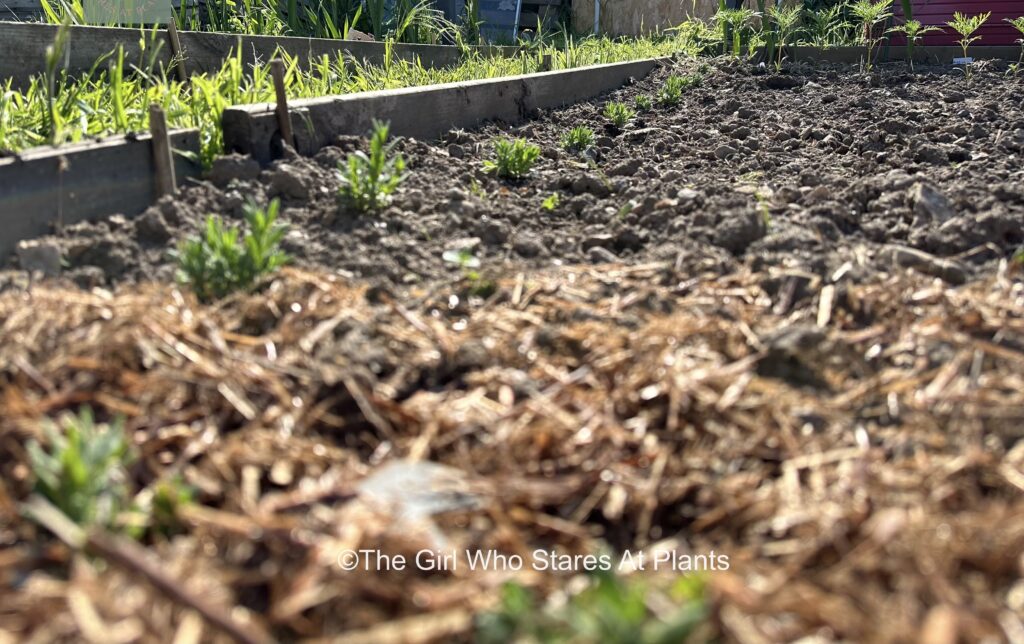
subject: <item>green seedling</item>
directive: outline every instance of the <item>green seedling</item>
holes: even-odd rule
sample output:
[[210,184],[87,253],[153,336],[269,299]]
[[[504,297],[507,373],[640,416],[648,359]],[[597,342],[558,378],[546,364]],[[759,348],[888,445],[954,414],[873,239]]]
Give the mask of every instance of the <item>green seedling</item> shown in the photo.
[[289,256],[280,250],[280,243],[287,231],[286,226],[276,224],[280,204],[275,198],[265,210],[252,204],[243,206],[248,229],[239,240],[239,228],[225,226],[218,216],[208,216],[204,235],[184,241],[175,254],[178,264],[178,281],[190,286],[201,301],[207,302],[221,298],[236,291],[251,289],[259,277],[273,272],[289,261]]
[[651,110],[653,106],[653,102],[649,95],[638,95],[635,99],[635,107],[637,111],[647,111]]
[[1022,16],[1014,19],[1006,18],[1006,23],[1007,22],[1021,33],[1022,37],[1015,42],[1021,45],[1021,54],[1017,63],[1013,67],[1014,74],[1017,74],[1024,66],[1024,16]]
[[538,146],[530,144],[525,140],[521,139],[496,139],[493,144],[496,159],[485,161],[483,167],[486,172],[493,172],[499,177],[516,180],[525,177],[530,171],[542,152]]
[[770,7],[767,12],[768,16],[775,28],[778,45],[775,63],[776,71],[781,71],[785,47],[794,33],[802,15],[802,8],[798,5],[787,8],[775,6]]
[[678,105],[681,101],[684,90],[699,85],[700,81],[700,76],[696,74],[685,76],[673,75],[669,77],[658,91],[656,97],[657,103],[663,107],[672,107]]
[[585,126],[575,126],[563,135],[561,142],[563,148],[571,152],[580,152],[589,148],[594,144],[594,134],[593,130]]
[[442,258],[445,262],[458,266],[463,274],[463,278],[470,283],[469,293],[472,295],[487,298],[497,290],[497,286],[493,281],[484,279],[478,270],[482,264],[469,248],[461,248],[448,250],[443,253]]
[[620,102],[608,102],[603,111],[604,118],[605,116],[616,129],[621,129],[635,116],[635,112],[624,103]]
[[360,212],[375,210],[389,203],[393,193],[405,178],[405,162],[401,155],[392,154],[395,142],[388,142],[389,126],[375,120],[370,137],[369,155],[360,150],[349,155],[345,164],[341,166],[342,180],[340,191],[342,197],[351,207]]
[[110,424],[95,424],[91,409],[83,406],[78,414],[66,414],[59,420],[59,427],[49,422],[43,428],[47,446],[45,450],[37,440],[30,441],[27,446],[36,492],[42,495],[74,522],[83,526],[94,525],[111,526],[120,512],[128,506],[127,467],[133,459],[125,434],[122,420],[118,419]]
[[852,25],[843,18],[843,10],[845,5],[840,2],[829,7],[824,7],[816,11],[808,11],[805,15],[805,25],[804,29],[808,36],[811,44],[824,48],[847,44],[854,44],[855,40],[850,37],[849,33]]
[[558,193],[553,193],[545,198],[542,203],[541,207],[548,212],[553,212],[557,208],[560,203],[560,197]]
[[932,32],[941,31],[941,29],[935,26],[924,26],[920,21],[913,19],[909,19],[904,24],[894,27],[891,31],[903,33],[906,38],[906,45],[907,59],[912,72],[914,69],[914,53],[916,44],[920,41],[925,34]]
[[876,34],[876,25],[889,19],[892,15],[891,10],[892,0],[880,0],[876,3],[869,0],[860,0],[850,5],[850,10],[860,23],[861,35],[860,42],[866,46],[865,70],[870,72],[873,67],[873,50],[884,38],[884,34]]
[[965,60],[964,67],[966,77],[969,81],[973,74],[973,64],[967,61],[968,57],[968,49],[971,44],[981,39],[981,36],[974,36],[974,34],[991,16],[991,12],[987,12],[983,14],[968,16],[959,12],[955,12],[952,20],[947,23],[950,27],[960,35],[961,39],[956,42],[962,47],[963,56]]

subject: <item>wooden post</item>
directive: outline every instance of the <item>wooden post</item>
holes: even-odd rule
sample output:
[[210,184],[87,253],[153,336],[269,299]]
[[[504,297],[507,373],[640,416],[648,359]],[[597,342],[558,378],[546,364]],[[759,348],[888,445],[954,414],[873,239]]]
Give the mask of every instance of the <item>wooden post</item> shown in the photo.
[[547,72],[552,70],[552,54],[544,54],[542,58],[541,67],[541,71]]
[[149,109],[150,128],[155,176],[156,197],[174,193],[176,189],[175,173],[171,147],[167,127],[164,111],[161,107],[155,104],[150,104]]
[[179,81],[186,82],[188,78],[185,67],[179,36],[177,31],[174,17],[172,16],[167,26],[168,37],[170,45],[172,57],[172,63],[175,67],[177,77]]
[[276,113],[278,126],[284,143],[294,148],[295,144],[290,117],[287,104],[287,99],[284,81],[285,68],[283,60],[277,59],[270,60],[271,71],[276,97]]

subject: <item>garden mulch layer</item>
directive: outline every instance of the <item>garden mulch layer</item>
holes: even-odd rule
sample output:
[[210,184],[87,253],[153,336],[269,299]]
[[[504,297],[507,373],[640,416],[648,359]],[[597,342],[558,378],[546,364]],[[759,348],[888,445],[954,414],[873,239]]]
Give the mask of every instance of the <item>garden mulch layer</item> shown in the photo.
[[[287,269],[260,294],[235,296],[215,306],[198,305],[187,292],[155,286],[88,293],[47,287],[0,297],[3,397],[0,407],[0,633],[13,641],[151,641],[216,639],[219,631],[195,614],[196,604],[258,641],[344,636],[358,642],[472,639],[474,613],[495,608],[501,584],[513,578],[543,594],[569,589],[572,572],[445,572],[343,572],[335,562],[344,549],[373,548],[410,557],[421,548],[494,549],[527,557],[538,547],[570,554],[625,549],[729,556],[729,569],[705,573],[710,617],[698,637],[748,642],[787,641],[811,634],[823,640],[948,642],[1013,639],[1024,625],[1024,285],[1007,270],[957,289],[916,273],[877,276],[860,284],[814,282],[801,302],[766,289],[778,276],[761,273],[683,275],[668,263],[555,269],[501,279],[489,300],[463,296],[458,285],[419,290],[403,299],[336,275]],[[91,559],[76,555],[19,511],[31,488],[25,441],[42,437],[40,419],[88,403],[104,419],[123,414],[138,458],[129,470],[132,488],[142,499],[163,482],[179,480],[195,490],[195,504],[179,506],[171,526],[143,537],[145,552],[100,540]],[[154,582],[144,562],[157,562],[161,577]]]
[[[946,70],[887,67],[876,77],[841,68],[797,67],[778,77],[736,63],[714,62],[678,107],[647,112],[622,132],[605,131],[598,101],[543,115],[523,126],[450,133],[444,142],[399,141],[412,173],[393,205],[378,215],[356,215],[337,202],[336,162],[366,142],[347,138],[311,159],[286,158],[263,170],[238,157],[225,157],[205,180],[131,220],[121,217],[68,227],[50,239],[67,258],[66,282],[35,283],[11,270],[0,310],[0,641],[151,641],[237,638],[258,641],[334,638],[375,642],[474,639],[475,616],[498,606],[501,585],[512,578],[554,601],[580,581],[572,572],[343,572],[336,562],[345,549],[370,548],[409,555],[422,548],[491,549],[528,556],[535,548],[728,554],[730,569],[706,572],[708,620],[694,637],[749,642],[799,639],[929,642],[1014,640],[1024,629],[1024,285],[1012,254],[1024,240],[1024,82],[982,66],[971,83]],[[87,403],[104,420],[123,415],[138,458],[130,468],[130,485],[139,500],[177,479],[195,490],[195,504],[178,506],[170,523],[143,535],[140,549],[98,532],[83,557],[22,514],[32,488],[27,439],[44,439],[41,421]],[[294,265],[249,293],[205,306],[171,283],[170,246],[198,230],[207,212],[238,219],[244,199],[282,197]],[[514,184],[478,172],[497,133],[522,135],[542,145],[545,156],[530,178]],[[598,129],[598,145],[583,158],[558,151],[557,140],[569,126],[583,123]],[[481,260],[483,279],[471,279],[441,255],[466,248]],[[615,95],[653,94],[671,70],[665,69]],[[647,604],[652,614],[670,615],[671,598],[655,596]],[[540,202],[557,191],[561,202],[551,213]],[[679,63],[676,73],[694,73],[699,63]]]

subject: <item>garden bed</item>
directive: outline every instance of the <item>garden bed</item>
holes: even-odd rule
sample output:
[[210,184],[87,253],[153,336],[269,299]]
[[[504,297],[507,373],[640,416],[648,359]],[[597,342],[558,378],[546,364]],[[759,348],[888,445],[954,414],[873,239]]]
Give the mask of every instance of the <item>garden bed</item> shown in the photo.
[[[492,549],[528,557],[540,547],[568,554],[632,551],[727,554],[730,569],[707,572],[683,592],[672,582],[682,571],[618,573],[624,588],[642,585],[641,617],[677,624],[682,610],[693,637],[725,640],[972,641],[1021,633],[1024,526],[1024,291],[1015,254],[1024,240],[1024,83],[999,64],[979,65],[971,83],[949,69],[886,65],[874,76],[841,67],[798,66],[773,76],[730,61],[679,63],[599,100],[537,115],[526,125],[450,133],[439,141],[400,140],[410,173],[391,207],[360,215],[338,201],[337,162],[367,142],[346,136],[308,158],[288,155],[264,168],[244,156],[221,159],[207,176],[138,216],[77,224],[48,239],[66,258],[65,283],[32,284],[22,271],[7,271],[0,301],[0,442],[1,630],[18,639],[54,640],[117,632],[210,637],[215,620],[198,618],[195,602],[155,585],[132,559],[111,568],[75,555],[17,512],[31,485],[25,439],[42,436],[38,419],[88,403],[105,421],[122,414],[139,457],[130,470],[135,493],[170,482],[194,489],[194,498],[142,541],[173,581],[259,641],[346,636],[352,641],[500,640],[559,628],[558,608],[521,612],[504,582],[515,581],[557,604],[585,583],[571,572],[344,572],[337,561],[345,549],[370,548],[411,556],[421,548]],[[208,212],[237,220],[246,197],[281,199],[294,264],[259,290],[203,306],[185,289],[171,289],[170,247],[198,230]],[[523,136],[543,147],[538,167],[517,183],[482,173],[494,136]],[[671,74],[699,79],[676,104],[643,111],[621,131],[605,127],[605,103],[657,94]],[[636,611],[593,596],[588,608],[634,636]],[[584,123],[598,132],[593,149],[570,155],[558,144],[567,129]],[[451,511],[430,520],[415,502]]]

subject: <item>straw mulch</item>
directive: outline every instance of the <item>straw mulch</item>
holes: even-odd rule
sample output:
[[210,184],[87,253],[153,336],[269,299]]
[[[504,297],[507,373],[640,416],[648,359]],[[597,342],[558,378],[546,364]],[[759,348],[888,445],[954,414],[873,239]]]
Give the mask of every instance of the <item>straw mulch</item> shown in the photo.
[[[195,641],[234,638],[258,641],[347,637],[352,641],[419,641],[472,638],[474,614],[494,606],[504,573],[345,573],[334,564],[342,549],[363,547],[404,554],[425,547],[492,548],[523,555],[541,546],[575,554],[606,547],[728,552],[731,570],[709,573],[710,629],[725,641],[779,641],[805,636],[871,642],[1012,641],[1024,632],[1024,286],[1004,269],[988,280],[955,289],[912,272],[853,281],[854,269],[828,283],[798,272],[686,278],[662,264],[627,268],[586,267],[510,276],[488,300],[470,297],[468,283],[405,295],[327,275],[288,270],[261,292],[202,307],[185,292],[159,285],[92,294],[44,286],[0,297],[0,641]],[[147,535],[136,549],[100,533],[87,554],[77,553],[20,512],[32,489],[24,443],[43,436],[40,421],[87,403],[103,420],[122,415],[138,456],[130,470],[134,493],[180,478],[196,491],[196,503],[178,508],[176,535]],[[405,480],[370,501],[360,483],[399,459],[443,464],[446,469],[425,469],[424,497],[452,511],[411,522],[393,510],[423,490]],[[517,579],[543,593],[567,587],[567,576],[532,572]]]

